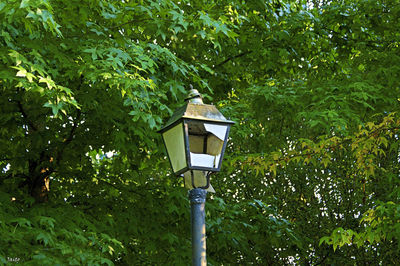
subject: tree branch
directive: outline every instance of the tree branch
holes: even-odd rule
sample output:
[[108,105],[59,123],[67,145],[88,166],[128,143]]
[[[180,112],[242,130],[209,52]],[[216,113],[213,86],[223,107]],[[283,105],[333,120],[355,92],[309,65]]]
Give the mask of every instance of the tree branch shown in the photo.
[[74,134],[78,126],[79,121],[82,113],[80,109],[78,109],[78,113],[76,118],[74,122],[70,132],[67,138],[65,139],[64,144],[67,144],[72,141]]
[[38,131],[37,127],[33,124],[33,123],[28,117],[28,116],[23,108],[22,103],[20,101],[16,101],[19,108],[19,110],[24,118],[27,122],[30,127],[33,127],[31,128],[35,131]]
[[221,66],[234,59],[236,59],[244,56],[251,53],[253,51],[246,51],[248,52],[243,52],[239,54],[232,57],[228,58],[221,62],[216,65],[215,65],[214,69]]
[[[64,140],[61,148],[57,153],[57,159],[56,163],[58,167],[60,161],[61,161],[63,154],[64,151],[67,145],[72,141],[77,128],[78,127],[82,112],[81,109],[77,109],[77,114],[76,118],[75,118],[71,129],[68,135]],[[76,89],[76,90],[80,90],[80,89],[82,86],[84,80],[84,76],[82,75],[81,74],[79,79],[80,81]]]
[[329,254],[330,254],[330,253],[329,249],[326,254],[320,261],[315,264],[316,265],[320,265],[327,259]]
[[150,20],[152,20],[148,18],[145,18],[141,19],[134,19],[121,24],[113,27],[108,28],[111,30],[119,28],[128,24],[139,22],[141,22]]
[[118,190],[118,191],[125,190],[123,191],[128,192],[136,194],[142,197],[144,197],[146,196],[141,193],[132,189],[128,189],[123,187],[118,187],[115,185],[104,180],[100,179],[98,181],[102,183],[110,186]]

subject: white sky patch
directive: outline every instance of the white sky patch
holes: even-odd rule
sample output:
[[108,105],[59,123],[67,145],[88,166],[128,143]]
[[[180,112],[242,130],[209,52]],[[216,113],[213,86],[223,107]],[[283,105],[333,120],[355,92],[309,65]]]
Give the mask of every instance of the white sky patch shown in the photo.
[[115,152],[116,151],[108,151],[110,152],[106,152],[105,154],[107,158],[110,158],[114,156]]
[[9,163],[3,168],[3,172],[6,173],[8,171],[9,171],[11,165]]

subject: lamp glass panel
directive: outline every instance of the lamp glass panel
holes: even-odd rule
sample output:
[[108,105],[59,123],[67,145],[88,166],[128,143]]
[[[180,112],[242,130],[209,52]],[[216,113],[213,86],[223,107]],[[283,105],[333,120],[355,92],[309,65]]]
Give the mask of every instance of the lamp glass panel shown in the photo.
[[192,121],[188,123],[189,133],[189,139],[190,161],[192,166],[204,167],[211,168],[218,168],[221,157],[222,150],[228,126],[224,125],[219,125],[200,122],[194,122]]
[[189,141],[190,151],[194,153],[203,153],[204,151],[205,137],[204,135],[200,136],[196,135],[190,135],[190,131],[189,133]]
[[222,151],[228,128],[229,127],[225,125],[205,124],[204,125],[206,130],[212,134],[208,134],[207,145],[207,154],[209,154],[215,156],[215,167],[218,167],[220,162],[221,156]]
[[180,123],[175,126],[169,129],[162,134],[164,141],[168,154],[174,173],[175,173],[187,166],[185,148],[184,134],[183,127],[183,123]]
[[228,127],[229,126],[224,125],[220,125],[212,124],[205,123],[204,126],[206,130],[206,131],[211,133],[221,140],[224,141]]
[[210,155],[206,154],[202,154],[192,153],[191,151],[190,155],[191,161],[191,165],[194,166],[202,167],[215,168],[215,156]]

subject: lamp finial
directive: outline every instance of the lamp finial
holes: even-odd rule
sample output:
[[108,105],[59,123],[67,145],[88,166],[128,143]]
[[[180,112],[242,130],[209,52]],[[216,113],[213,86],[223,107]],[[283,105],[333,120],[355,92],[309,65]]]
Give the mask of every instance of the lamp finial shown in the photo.
[[191,103],[199,104],[203,104],[202,97],[198,90],[194,89],[193,88],[192,84],[189,85],[191,89],[190,90],[188,96],[185,100],[185,101],[189,101]]

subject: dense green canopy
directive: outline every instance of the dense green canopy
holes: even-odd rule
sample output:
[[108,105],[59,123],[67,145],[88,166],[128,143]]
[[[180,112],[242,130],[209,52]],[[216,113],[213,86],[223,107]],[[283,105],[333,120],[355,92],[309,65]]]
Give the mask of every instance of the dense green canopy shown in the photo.
[[5,0],[0,3],[0,264],[18,262],[30,265],[98,264],[119,265],[187,265],[191,255],[189,206],[182,180],[172,175],[161,138],[156,132],[177,107],[181,105],[191,84],[205,96],[205,102],[214,104],[228,118],[236,122],[232,129],[221,172],[211,177],[216,192],[207,199],[207,258],[210,265],[243,265],[396,264],[400,258],[400,182],[399,147],[400,43],[400,6],[396,0],[291,0],[239,1],[144,0],[140,1],[84,0]]

